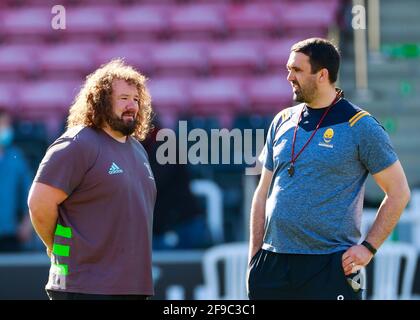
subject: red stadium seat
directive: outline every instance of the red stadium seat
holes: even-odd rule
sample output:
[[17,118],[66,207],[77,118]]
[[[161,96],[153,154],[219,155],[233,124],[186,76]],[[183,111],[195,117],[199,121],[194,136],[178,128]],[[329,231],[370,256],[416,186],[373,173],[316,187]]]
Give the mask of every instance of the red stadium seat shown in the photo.
[[94,59],[97,66],[108,62],[112,59],[117,58],[122,58],[129,64],[133,66],[137,69],[142,73],[147,75],[153,72],[153,67],[150,58],[150,50],[146,49],[144,44],[138,43],[122,43],[118,42],[110,46],[108,45],[103,45],[98,51]]
[[59,116],[67,113],[72,102],[79,91],[82,83],[77,81],[62,81],[53,80],[49,81],[28,82],[19,90],[18,95],[19,104],[23,112],[22,113],[22,117],[43,116]]
[[286,65],[290,54],[290,50],[292,45],[303,39],[300,36],[295,38],[284,38],[274,41],[267,42],[264,46],[264,53],[265,63],[269,73],[280,72],[284,72],[286,69]]
[[282,15],[280,20],[284,31],[287,35],[302,34],[302,32],[309,32],[310,36],[324,36],[327,32],[329,27],[335,23],[335,16],[338,5],[336,1],[315,0],[310,2],[304,2],[294,1],[281,5],[276,12]]
[[111,19],[113,12],[113,8],[108,6],[90,6],[88,7],[68,7],[66,10],[66,31],[63,35],[70,39],[75,40],[104,38],[103,39],[111,38],[115,29]]
[[[55,0],[4,0],[2,1],[9,2],[9,5],[13,5],[30,6],[39,6],[48,7],[52,8],[55,5],[60,4],[58,5],[62,5],[65,7],[73,6],[78,3],[80,3],[80,0],[63,0],[59,1]],[[112,1],[110,0],[103,0],[104,2],[107,1]],[[88,1],[84,0],[83,2],[87,2]]]
[[119,42],[121,37],[126,40],[135,40],[153,38],[158,38],[164,36],[168,31],[168,23],[166,19],[167,17],[168,11],[167,7],[156,5],[153,6],[149,5],[137,5],[135,6],[123,7],[116,10],[115,22],[115,26],[117,33],[117,39]]
[[283,75],[267,76],[256,78],[254,78],[248,82],[248,87],[247,91],[249,95],[250,106],[253,113],[264,114],[268,114],[277,112],[284,108],[292,105],[292,90],[290,85],[286,79],[287,74],[285,72]]
[[52,81],[29,82],[21,86],[17,92],[18,94],[19,106],[19,113],[17,114],[20,120],[41,121],[45,123],[48,131],[51,135],[56,136],[58,130],[61,130],[62,122],[67,115],[71,104],[80,89],[81,81],[66,81],[50,80]]
[[232,35],[246,36],[248,38],[251,36],[263,37],[272,34],[278,33],[280,29],[280,23],[279,21],[269,6],[262,4],[255,4],[251,3],[249,4],[242,4],[233,6],[228,10],[226,19],[228,27]]
[[189,93],[187,90],[190,80],[183,78],[174,77],[172,78],[154,78],[150,79],[147,85],[151,93],[152,97],[152,102],[153,106],[163,111],[172,112],[170,111],[179,112],[183,112],[187,110],[189,106],[190,100]]
[[[174,5],[178,3],[180,1],[178,0],[142,0],[140,1],[146,4],[169,4]],[[96,0],[91,0],[94,1]]]
[[[121,0],[99,0],[101,1],[95,0],[64,0],[70,3],[76,4],[91,5],[98,5],[99,3],[102,5],[111,5],[115,6],[119,4],[123,4],[127,2],[131,2],[133,1]],[[57,2],[56,0],[53,1]],[[143,1],[145,0],[141,0]]]
[[36,66],[34,64],[34,52],[36,52],[36,46],[30,45],[5,45],[0,48],[0,78],[9,80],[14,79],[20,79],[25,77],[29,77],[34,71]]
[[160,75],[186,75],[201,74],[207,72],[207,59],[205,49],[200,43],[186,42],[168,42],[157,46],[151,50],[152,59],[155,70],[156,73]]
[[0,32],[6,41],[18,41],[39,40],[48,38],[53,36],[54,31],[51,26],[51,21],[52,17],[51,12],[51,7],[28,7],[30,8],[7,9],[1,12],[0,21]]
[[39,52],[39,64],[43,73],[49,76],[53,76],[56,78],[71,78],[85,76],[97,67],[94,62],[93,55],[97,52],[99,47],[97,43],[66,43],[56,46],[47,46],[43,47],[41,52]]
[[199,38],[204,39],[222,36],[226,32],[223,14],[223,7],[211,5],[190,5],[186,6],[182,6],[175,8],[170,18],[170,27],[175,37],[180,38],[189,38],[187,39]]
[[152,105],[154,110],[158,115],[160,121],[163,127],[174,127],[175,123],[179,116],[188,110],[190,102],[189,92],[186,90],[189,82],[188,80],[183,80],[177,77],[178,78],[152,78],[148,84],[149,89],[152,97]]
[[17,110],[18,106],[18,102],[16,98],[15,99],[16,93],[16,86],[14,86],[9,82],[0,82],[0,108],[3,108],[10,111],[11,113],[15,113]]
[[220,44],[218,43],[213,45],[210,51],[209,58],[209,62],[212,73],[216,75],[228,74],[237,75],[247,75],[259,72],[263,66],[262,56],[260,50],[260,43],[256,41],[252,42],[246,41],[233,41],[231,42],[225,42]]
[[244,112],[246,105],[246,98],[244,92],[243,82],[239,79],[238,80],[218,78],[211,78],[203,80],[195,81],[191,86],[191,101],[192,105],[191,114],[199,116],[211,116],[218,117],[222,126],[225,127],[230,127],[233,121],[234,115],[239,112]]

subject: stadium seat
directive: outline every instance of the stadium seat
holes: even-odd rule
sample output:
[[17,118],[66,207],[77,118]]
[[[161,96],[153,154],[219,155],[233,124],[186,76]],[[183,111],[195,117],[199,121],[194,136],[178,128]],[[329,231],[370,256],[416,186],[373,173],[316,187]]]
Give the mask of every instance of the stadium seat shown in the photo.
[[181,76],[185,75],[204,74],[207,70],[207,64],[206,53],[203,46],[198,43],[186,42],[168,42],[157,46],[151,51],[152,61],[157,75],[176,75]]
[[151,39],[149,38],[155,39],[164,36],[168,30],[168,23],[166,19],[168,12],[167,8],[157,5],[152,6],[150,5],[137,5],[135,6],[130,6],[118,8],[115,18],[115,26],[117,33],[117,39],[120,41],[121,36],[124,39],[128,40]]
[[[416,268],[418,255],[417,253],[417,249],[414,245],[406,243],[395,243],[387,242],[382,245],[375,256],[374,259],[373,290],[372,299],[377,300],[387,300],[408,299],[412,299],[412,289]],[[405,259],[404,269],[401,267],[402,259]],[[401,283],[400,281],[400,273],[403,269],[403,275]],[[401,285],[401,294],[399,294],[399,289]]]
[[127,43],[123,43],[119,42],[111,45],[107,44],[103,44],[94,56],[95,65],[98,66],[108,62],[112,59],[117,58],[122,58],[129,64],[135,67],[144,74],[148,75],[153,72],[153,65],[151,62],[149,51],[143,43],[133,43],[135,42]]
[[65,2],[69,2],[69,6],[71,4],[79,4],[94,5],[98,5],[98,3],[101,3],[103,5],[111,5],[116,6],[116,4],[121,4],[130,3],[133,1],[129,0],[99,0],[101,1],[95,0],[65,0]]
[[303,39],[304,38],[298,37],[286,37],[273,41],[269,41],[265,43],[264,48],[264,55],[266,67],[269,73],[279,72],[283,73],[286,69],[286,65],[290,54],[290,50],[293,44]]
[[335,16],[338,6],[337,1],[331,0],[332,1],[324,0],[315,0],[310,2],[298,1],[293,1],[287,2],[279,7],[273,6],[274,10],[276,14],[281,14],[280,20],[284,33],[289,35],[306,33],[310,31],[311,35],[317,35],[319,36],[326,35],[329,27],[335,23]]
[[6,41],[11,42],[35,40],[39,41],[53,36],[53,30],[51,26],[51,7],[45,6],[47,7],[35,7],[12,9],[7,9],[0,13],[0,34]]
[[[201,299],[218,300],[248,300],[246,285],[246,280],[248,261],[248,252],[249,244],[246,242],[240,242],[236,243],[228,243],[215,246],[205,251],[203,258],[202,264],[204,279],[204,284]],[[219,285],[223,282],[223,286]]]
[[[47,6],[51,7],[57,4],[57,0],[7,0],[5,1],[9,1],[12,6],[12,4],[16,5],[17,4],[23,6]],[[81,0],[61,0],[58,4],[65,6],[73,6],[79,4],[80,4]],[[95,0],[84,0],[83,3],[88,3],[93,1]],[[109,2],[114,0],[104,0],[100,2]]]
[[190,182],[190,188],[192,193],[197,197],[201,197],[205,198],[206,205],[205,203],[206,218],[207,226],[210,232],[211,238],[211,243],[222,243],[224,239],[223,216],[223,198],[222,191],[218,185],[214,181],[210,181],[206,179],[195,179]]
[[29,77],[33,72],[35,68],[34,62],[34,52],[37,47],[30,45],[3,45],[0,49],[0,79],[10,80],[15,79],[21,79],[25,77]]
[[254,78],[248,82],[248,87],[247,91],[249,95],[250,106],[252,113],[263,114],[274,114],[280,111],[286,107],[290,107],[292,104],[292,90],[286,78],[286,74],[282,75],[266,76]]
[[179,38],[197,39],[198,38],[202,39],[218,37],[224,35],[226,30],[225,27],[224,19],[221,7],[216,7],[213,5],[186,5],[184,6],[176,7],[173,12],[170,18],[170,26],[174,37]]
[[[174,5],[178,3],[180,1],[178,0],[141,0],[146,4],[169,4]],[[91,0],[94,1],[96,0]]]
[[190,104],[189,97],[188,87],[192,79],[175,77],[159,78],[155,77],[150,79],[147,84],[152,96],[153,100],[153,105],[168,111],[171,109],[181,111],[186,110]]
[[210,79],[198,80],[193,83],[191,87],[192,104],[196,109],[193,110],[194,113],[200,113],[200,111],[207,113],[211,113],[216,114],[223,109],[234,112],[239,110],[243,107],[245,102],[243,88],[241,82],[230,79],[216,78],[208,78]]
[[238,112],[244,112],[246,104],[246,100],[242,81],[238,80],[217,78],[204,79],[206,80],[195,81],[191,86],[191,99],[192,107],[191,112],[196,115],[211,116],[217,116],[220,120],[221,127],[231,127],[234,115]]
[[231,35],[236,36],[244,36],[248,38],[251,36],[262,38],[278,34],[280,30],[280,22],[272,11],[270,6],[262,4],[246,3],[231,6],[227,12],[226,22]]
[[22,111],[21,118],[33,117],[38,119],[38,116],[59,117],[67,113],[71,104],[78,92],[81,84],[81,82],[75,81],[62,81],[52,80],[50,81],[46,81],[30,82],[24,85],[18,93],[18,100]]
[[[378,250],[373,259],[373,281],[367,278],[367,282],[372,285],[372,292],[368,292],[370,299],[377,300],[413,299],[413,285],[418,258],[418,251],[416,246],[417,230],[420,223],[418,207],[420,198],[417,192],[413,192],[409,207],[406,208],[399,221],[397,226]],[[368,209],[364,208],[361,226],[361,239],[365,238],[375,221],[377,213],[376,209]],[[395,241],[396,236],[403,230],[410,234],[412,243],[410,242]],[[407,227],[410,227],[411,232],[407,232]]]
[[11,84],[8,82],[0,82],[0,108],[4,108],[12,112],[13,114],[16,110],[17,112],[17,102],[15,98],[14,99],[16,92],[16,87]]
[[66,9],[66,32],[62,35],[71,40],[96,39],[100,38],[105,39],[110,38],[115,30],[112,18],[112,7],[108,6],[88,6],[83,7],[70,7]]
[[188,80],[184,80],[177,78],[166,78],[161,79],[157,78],[152,78],[148,84],[149,89],[152,97],[152,104],[154,111],[158,114],[159,120],[162,124],[163,127],[172,128],[175,126],[176,121],[182,113],[186,112],[189,106],[189,95],[187,90]]
[[93,56],[96,52],[98,47],[98,43],[66,43],[54,46],[44,46],[38,55],[38,62],[43,73],[49,76],[53,76],[58,79],[80,77],[80,76],[84,77],[96,67]]
[[211,73],[215,75],[251,75],[260,72],[263,66],[262,54],[258,41],[230,41],[226,42],[213,44],[210,50],[209,57],[209,61]]

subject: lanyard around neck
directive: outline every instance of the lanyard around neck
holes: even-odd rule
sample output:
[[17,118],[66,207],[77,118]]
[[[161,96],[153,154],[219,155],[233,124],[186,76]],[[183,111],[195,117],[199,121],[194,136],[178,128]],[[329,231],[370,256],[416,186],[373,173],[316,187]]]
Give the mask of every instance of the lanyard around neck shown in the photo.
[[290,177],[294,175],[295,170],[295,166],[294,165],[296,161],[301,154],[310,142],[318,130],[324,119],[329,112],[332,107],[338,102],[343,95],[343,94],[342,90],[338,89],[336,95],[336,96],[332,103],[327,107],[317,125],[315,129],[309,138],[301,149],[297,154],[298,155],[294,156],[295,146],[297,133],[299,125],[299,123],[301,120],[305,107],[305,105],[303,106],[299,116],[299,118],[295,127],[293,136],[292,145],[290,166],[287,170]]

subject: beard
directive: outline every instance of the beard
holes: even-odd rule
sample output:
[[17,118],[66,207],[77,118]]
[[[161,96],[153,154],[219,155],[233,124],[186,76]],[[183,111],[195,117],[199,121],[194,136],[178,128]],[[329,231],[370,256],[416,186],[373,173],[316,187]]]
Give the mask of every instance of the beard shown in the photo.
[[293,82],[293,84],[298,86],[298,88],[294,89],[293,94],[293,100],[297,102],[300,102],[309,103],[314,99],[316,92],[316,86],[314,83],[310,82],[304,87],[302,87],[299,83],[295,82]]
[[117,117],[114,113],[109,117],[108,116],[107,122],[112,130],[118,131],[122,133],[122,134],[126,136],[130,135],[134,132],[136,128],[138,123],[137,118],[133,116],[133,120],[124,120],[123,117],[124,115],[131,114],[127,112],[121,115],[121,118]]

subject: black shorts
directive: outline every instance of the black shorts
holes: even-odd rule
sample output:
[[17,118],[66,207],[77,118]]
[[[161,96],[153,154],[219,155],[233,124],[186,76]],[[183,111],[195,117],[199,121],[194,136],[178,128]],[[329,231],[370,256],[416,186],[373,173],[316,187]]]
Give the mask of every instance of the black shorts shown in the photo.
[[319,255],[309,254],[286,254],[274,253],[266,250],[260,249],[250,262],[248,277],[248,296],[251,300],[262,299],[268,300],[272,299],[321,300],[362,300],[362,290],[356,286],[352,287],[351,282],[352,279],[357,279],[359,284],[364,285],[363,279],[360,279],[359,272],[348,276],[345,275],[342,266],[342,256],[345,251],[341,251],[330,254]]
[[149,296],[145,295],[113,295],[91,294],[76,293],[70,292],[58,291],[50,290],[46,290],[50,300],[147,300]]

